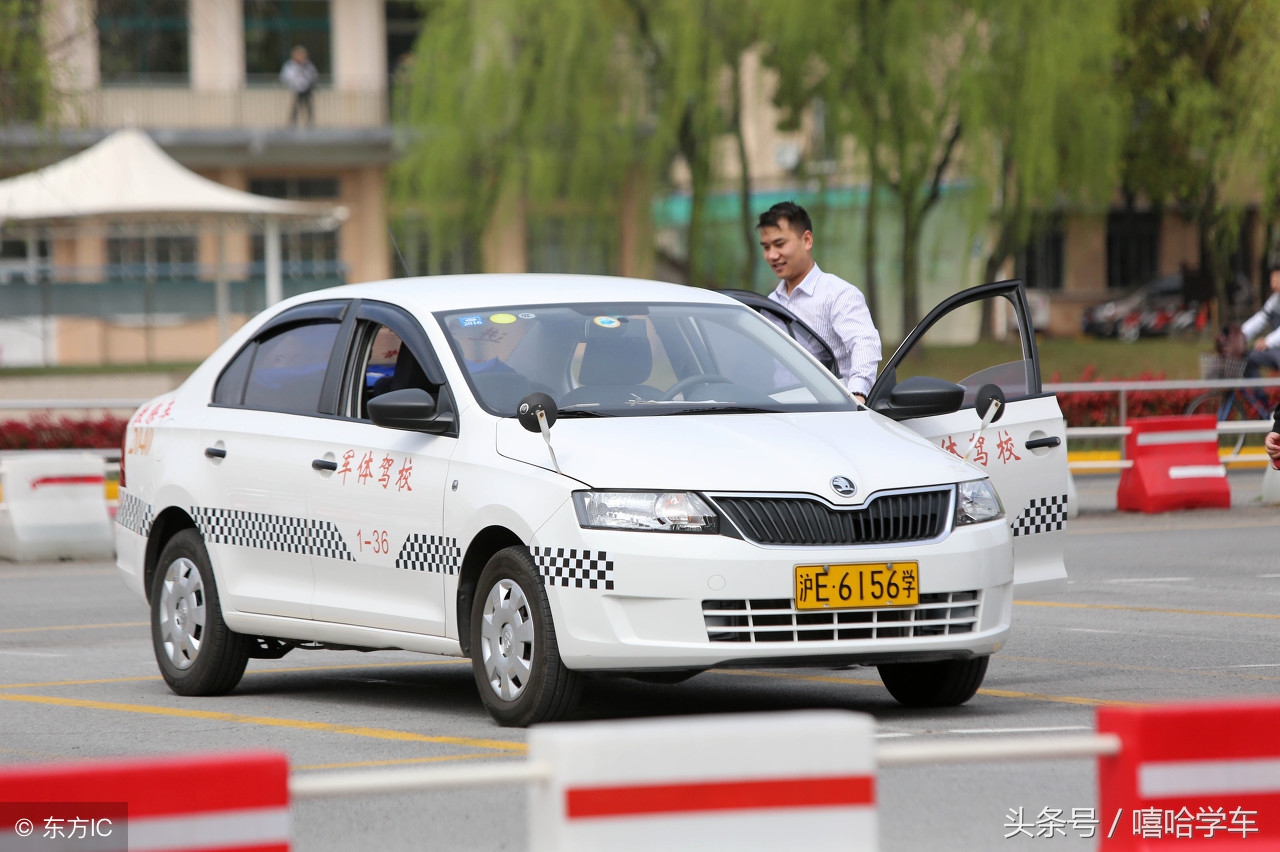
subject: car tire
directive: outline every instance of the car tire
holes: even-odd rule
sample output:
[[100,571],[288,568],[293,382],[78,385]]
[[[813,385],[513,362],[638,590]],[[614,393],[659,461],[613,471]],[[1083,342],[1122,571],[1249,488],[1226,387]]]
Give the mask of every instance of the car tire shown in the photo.
[[527,548],[516,546],[499,551],[488,562],[481,575],[472,606],[470,646],[474,676],[485,707],[499,724],[512,728],[560,719],[572,709],[581,691],[581,675],[566,668],[560,658],[552,616],[544,582]]
[[151,599],[151,628],[154,652],[162,675],[174,693],[186,696],[213,696],[229,693],[241,680],[251,652],[251,638],[231,631],[223,620],[216,582],[207,551],[198,532],[192,528],[176,533],[165,546],[153,581]]
[[886,664],[878,666],[881,679],[892,696],[902,705],[917,708],[958,706],[970,700],[981,685],[988,667],[989,655],[967,659],[956,659],[931,662]]

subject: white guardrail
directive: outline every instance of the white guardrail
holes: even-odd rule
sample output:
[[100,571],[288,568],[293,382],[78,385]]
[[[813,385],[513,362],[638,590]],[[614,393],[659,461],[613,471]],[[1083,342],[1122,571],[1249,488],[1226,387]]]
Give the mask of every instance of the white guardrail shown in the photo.
[[[307,798],[446,789],[505,784],[548,783],[552,778],[552,767],[544,763],[525,761],[508,761],[485,766],[459,767],[413,767],[401,769],[365,770],[289,776],[289,790],[293,798]],[[921,743],[885,743],[876,746],[876,761],[879,769],[942,763],[1087,758],[1120,754],[1121,738],[1114,734],[1081,734],[1038,737],[1014,737],[992,740]]]

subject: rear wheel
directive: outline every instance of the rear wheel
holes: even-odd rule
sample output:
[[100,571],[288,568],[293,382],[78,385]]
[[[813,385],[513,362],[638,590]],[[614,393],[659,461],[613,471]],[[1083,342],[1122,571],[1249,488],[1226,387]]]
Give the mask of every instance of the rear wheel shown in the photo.
[[174,692],[189,696],[213,696],[230,692],[239,682],[249,660],[252,638],[231,631],[222,618],[217,586],[205,546],[196,529],[187,529],[176,534],[163,549],[153,583],[151,598],[151,622],[154,653],[163,677]]
[[988,666],[989,655],[970,659],[937,661],[933,662],[887,664],[878,666],[882,681],[892,696],[906,707],[945,707],[961,705],[971,699],[982,683]]
[[541,576],[527,548],[511,547],[494,554],[482,572],[473,602],[470,644],[474,676],[486,709],[501,725],[519,727],[560,719],[571,709],[581,692],[581,676],[562,665],[549,603]]

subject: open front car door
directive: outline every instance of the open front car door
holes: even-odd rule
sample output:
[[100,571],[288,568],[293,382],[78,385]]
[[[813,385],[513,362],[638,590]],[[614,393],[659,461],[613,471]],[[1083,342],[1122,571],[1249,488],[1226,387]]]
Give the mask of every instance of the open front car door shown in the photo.
[[[911,333],[887,363],[868,396],[867,406],[902,423],[943,449],[966,459],[989,476],[1001,499],[1013,536],[1015,556],[1015,585],[1065,579],[1064,534],[1067,515],[1068,474],[1065,424],[1055,396],[1042,391],[1038,355],[1024,288],[1020,280],[981,285],[953,295],[936,307]],[[981,346],[990,353],[989,366],[963,377],[945,356],[945,347],[965,344],[964,333],[980,321],[983,302],[989,301],[1003,332],[1001,341]],[[931,401],[945,395],[949,386],[958,396],[957,385],[964,390],[959,409],[943,413],[930,413]]]

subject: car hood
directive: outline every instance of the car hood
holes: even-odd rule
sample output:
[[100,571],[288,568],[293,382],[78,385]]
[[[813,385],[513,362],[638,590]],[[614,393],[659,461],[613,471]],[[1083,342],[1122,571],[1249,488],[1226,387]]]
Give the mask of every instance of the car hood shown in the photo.
[[[552,445],[562,473],[595,488],[814,493],[836,503],[858,505],[875,490],[921,487],[978,478],[981,472],[894,422],[869,411],[780,414],[715,414],[559,420],[551,431]],[[496,423],[496,450],[502,456],[554,470],[543,436],[526,431],[513,417]],[[858,489],[852,496],[840,497],[829,484],[834,476],[848,476]]]

